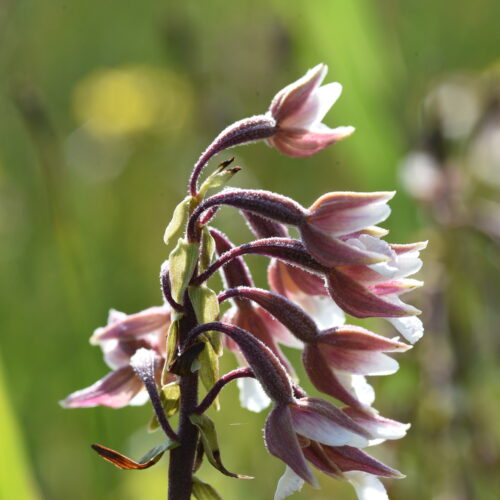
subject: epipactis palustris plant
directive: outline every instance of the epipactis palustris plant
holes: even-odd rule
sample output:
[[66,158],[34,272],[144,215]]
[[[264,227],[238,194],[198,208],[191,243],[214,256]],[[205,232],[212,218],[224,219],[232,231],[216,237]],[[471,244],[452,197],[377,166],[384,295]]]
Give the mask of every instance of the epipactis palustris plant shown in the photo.
[[[360,327],[345,324],[344,312],[357,318],[385,317],[410,344],[416,342],[424,333],[418,310],[402,301],[402,295],[423,283],[407,277],[421,269],[419,254],[426,243],[390,244],[381,238],[387,233],[377,225],[390,215],[388,203],[394,192],[332,192],[322,195],[308,208],[285,196],[264,190],[222,188],[239,170],[226,160],[199,186],[199,176],[211,157],[231,147],[261,140],[287,156],[308,157],[352,134],[353,127],[328,128],[321,120],[342,92],[338,82],[321,86],[328,68],[322,63],[276,94],[267,113],[238,121],[221,132],[196,162],[190,179],[188,196],[177,206],[165,233],[165,243],[172,250],[161,268],[160,278],[164,304],[130,315],[111,310],[107,325],[94,332],[90,342],[100,346],[111,371],[92,386],[70,394],[61,404],[68,408],[102,405],[117,408],[150,400],[155,411],[149,429],[160,428],[166,439],[137,462],[101,444],[92,446],[101,457],[124,469],[144,469],[153,465],[169,450],[168,499],[177,500],[222,498],[212,487],[195,476],[204,457],[222,473],[232,477],[248,478],[228,471],[222,463],[214,423],[204,412],[212,406],[219,407],[218,393],[232,380],[237,380],[242,406],[256,412],[271,406],[263,432],[266,449],[287,466],[277,486],[274,500],[281,500],[301,488],[304,482],[319,486],[310,466],[335,478],[351,482],[360,500],[382,500],[388,498],[380,478],[401,478],[403,474],[370,456],[363,450],[385,440],[402,438],[410,426],[381,416],[373,407],[375,395],[365,376],[386,375],[397,372],[398,362],[386,353],[403,352],[412,347],[398,338],[386,338]],[[217,211],[225,205],[239,210],[256,239],[237,247],[212,224]],[[323,398],[306,395],[280,345],[301,349],[304,371]],[[254,253],[270,259],[268,274],[269,290],[256,288],[243,256]],[[240,367],[220,377],[218,363],[224,345],[235,354]],[[223,290],[215,291],[207,283],[217,271],[223,276]],[[221,317],[220,304],[229,300],[231,305]],[[300,238],[291,238],[287,228],[294,226]],[[170,418],[178,414],[178,426],[174,430]],[[199,401],[199,381],[206,391]]]

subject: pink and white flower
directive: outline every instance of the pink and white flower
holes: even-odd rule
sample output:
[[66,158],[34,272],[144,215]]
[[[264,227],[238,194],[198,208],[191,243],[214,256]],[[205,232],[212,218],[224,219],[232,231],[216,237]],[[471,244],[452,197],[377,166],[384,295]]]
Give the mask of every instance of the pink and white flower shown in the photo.
[[390,209],[387,202],[394,196],[394,192],[378,192],[366,193],[344,192],[331,192],[322,196],[309,208],[305,217],[299,228],[305,246],[318,262],[328,267],[350,264],[364,264],[368,265],[387,261],[389,257],[378,247],[366,247],[358,243],[358,239],[366,232],[377,232],[375,225],[387,219],[390,213]]
[[320,64],[310,70],[300,79],[281,90],[273,99],[267,114],[276,120],[277,130],[267,141],[269,145],[273,146],[283,154],[294,157],[308,157],[313,155],[330,145],[351,135],[354,131],[354,127],[338,127],[332,130],[321,122],[326,114],[341,94],[342,86],[336,82],[321,86],[328,69],[325,64]]
[[388,352],[404,352],[411,347],[394,339],[389,339],[375,334],[363,328],[349,325],[323,331],[317,337],[315,341],[306,344],[303,353],[303,361],[308,377],[317,389],[355,408],[367,408],[366,404],[354,395],[351,388],[352,382],[348,376],[387,375],[394,373],[398,370],[399,366],[396,360],[383,353]]
[[165,341],[171,319],[170,309],[166,306],[159,306],[150,308],[135,314],[129,315],[114,310],[110,311],[107,325],[96,330],[90,340],[91,344],[100,346],[103,352],[104,359],[112,371],[92,385],[84,389],[74,392],[60,403],[65,408],[92,407],[100,405],[116,408],[120,408],[130,404],[143,404],[147,401],[148,396],[141,380],[134,371],[130,363],[132,357],[141,348],[149,349],[156,353],[158,360],[158,379],[161,371],[161,361],[165,356]]

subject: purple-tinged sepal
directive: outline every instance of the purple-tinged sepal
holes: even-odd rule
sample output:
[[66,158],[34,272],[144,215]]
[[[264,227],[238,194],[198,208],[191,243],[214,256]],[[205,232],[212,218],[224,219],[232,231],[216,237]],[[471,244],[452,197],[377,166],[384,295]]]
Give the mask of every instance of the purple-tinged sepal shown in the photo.
[[[391,214],[387,202],[394,196],[393,192],[358,193],[352,192],[332,192],[322,196],[309,208],[307,216],[300,227],[301,235],[305,245],[314,257],[324,265],[330,267],[348,264],[373,264],[390,260],[387,255],[375,248],[365,248],[357,243],[357,239],[354,235],[386,219]],[[349,235],[349,239],[344,238]]]
[[374,439],[369,441],[369,447],[380,443],[386,440],[396,440],[404,437],[410,427],[410,424],[406,424],[380,416],[375,410],[365,411],[350,407],[346,407],[342,411],[358,424],[367,430],[372,435]]
[[[99,405],[106,406],[113,408],[120,408],[132,403],[134,399],[144,387],[130,366],[125,366],[110,373],[92,385],[84,389],[74,392],[59,403],[65,408],[94,407]],[[146,402],[141,399],[141,403]]]
[[354,132],[354,127],[339,127],[332,129],[321,123],[325,115],[341,94],[342,88],[340,84],[335,82],[320,87],[327,73],[327,65],[319,64],[308,72],[300,79],[281,90],[273,99],[268,114],[276,120],[277,130],[267,141],[269,145],[273,146],[283,154],[294,157],[308,157],[350,135]]

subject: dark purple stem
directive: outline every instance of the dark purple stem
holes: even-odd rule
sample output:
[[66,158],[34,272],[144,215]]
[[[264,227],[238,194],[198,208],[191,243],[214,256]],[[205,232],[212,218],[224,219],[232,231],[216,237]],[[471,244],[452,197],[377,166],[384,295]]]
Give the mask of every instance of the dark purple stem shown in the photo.
[[196,327],[190,332],[186,341],[182,344],[180,349],[181,353],[186,351],[195,341],[198,336],[207,331],[218,331],[230,337],[238,346],[241,352],[252,369],[257,380],[261,383],[262,387],[272,401],[279,403],[289,403],[293,398],[292,383],[286,370],[273,352],[263,343],[246,330],[231,324],[219,322],[210,322]]
[[[223,275],[226,286],[229,288],[240,286],[255,286],[249,269],[246,264],[243,258],[234,258],[231,263],[225,267]],[[217,254],[219,256],[232,249],[235,247],[228,237],[220,231],[214,228],[210,228],[210,233],[214,240]]]
[[227,189],[204,200],[195,210],[190,217],[187,228],[187,237],[189,241],[194,242],[199,240],[199,228],[198,221],[201,215],[208,210],[223,205],[231,206],[246,211],[255,213],[261,216],[278,222],[284,224],[299,226],[304,222],[307,212],[304,208],[292,199],[268,191],[262,190]]
[[235,258],[248,254],[255,254],[278,259],[307,270],[315,274],[323,275],[328,274],[329,268],[321,264],[314,259],[305,248],[300,240],[288,238],[267,238],[238,246],[224,253],[202,273],[192,280],[191,284],[196,286],[200,285],[210,278],[217,270]]
[[276,122],[271,116],[260,115],[239,121],[229,126],[218,135],[210,145],[202,154],[194,166],[189,183],[189,189],[191,196],[197,197],[198,193],[198,179],[202,171],[212,157],[224,150],[238,145],[268,138],[275,134],[277,127]]
[[[179,377],[180,395],[180,403],[178,437],[180,445],[170,451],[170,455],[168,479],[168,500],[190,500],[192,489],[192,478],[198,442],[198,429],[190,422],[189,415],[196,411],[198,404],[198,372]],[[196,325],[195,315],[187,293],[184,298],[184,305],[185,313],[180,321],[179,338],[180,343],[186,342],[188,334]]]
[[184,309],[182,305],[177,303],[173,298],[171,292],[171,287],[170,283],[168,267],[164,264],[161,269],[160,278],[162,292],[163,296],[172,308],[174,310],[181,313]]
[[246,299],[256,303],[268,312],[277,320],[285,326],[295,337],[304,342],[314,342],[320,333],[313,319],[303,309],[292,302],[288,299],[277,293],[262,289],[249,287],[238,287],[223,291],[218,297],[219,302],[232,298]]
[[179,441],[179,436],[175,432],[170,425],[167,419],[159,396],[154,377],[149,378],[144,378],[142,379],[148,393],[158,421],[162,429],[169,438],[175,441]]
[[235,379],[247,377],[255,377],[255,376],[251,368],[247,367],[239,368],[225,374],[216,382],[196,409],[196,413],[201,414],[205,412],[212,404],[224,386]]

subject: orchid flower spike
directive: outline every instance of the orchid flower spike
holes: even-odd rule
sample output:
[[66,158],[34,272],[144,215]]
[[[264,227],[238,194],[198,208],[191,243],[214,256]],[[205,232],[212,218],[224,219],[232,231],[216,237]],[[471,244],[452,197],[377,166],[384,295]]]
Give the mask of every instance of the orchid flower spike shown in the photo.
[[335,143],[351,135],[355,129],[350,126],[344,126],[331,129],[322,123],[323,118],[339,97],[342,91],[342,85],[336,82],[321,86],[328,69],[326,65],[321,63],[308,71],[303,77],[279,91],[273,99],[267,115],[275,119],[277,124],[277,130],[271,137],[267,139],[267,143],[286,155],[294,157],[308,157],[313,155],[330,145]]

